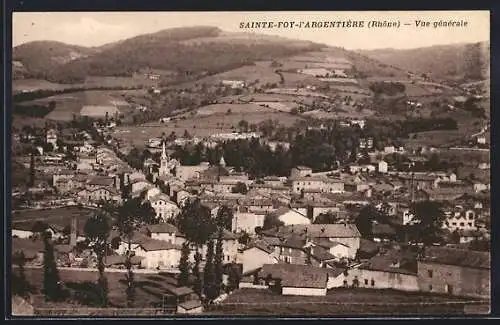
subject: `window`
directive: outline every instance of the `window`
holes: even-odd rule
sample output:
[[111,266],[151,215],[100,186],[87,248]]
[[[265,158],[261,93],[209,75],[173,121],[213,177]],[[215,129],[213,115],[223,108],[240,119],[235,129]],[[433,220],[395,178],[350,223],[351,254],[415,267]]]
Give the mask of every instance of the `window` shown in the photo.
[[368,279],[365,279],[364,281],[365,285],[368,285]]
[[371,286],[374,287],[375,285],[375,280],[373,279],[371,279]]
[[433,270],[428,270],[427,273],[428,273],[428,277],[431,278],[433,277]]
[[460,225],[462,227],[465,225],[464,222],[461,222]]
[[432,285],[429,285],[429,291],[432,291],[433,289]]
[[453,222],[452,225],[455,226],[458,224],[455,222]]
[[470,221],[468,224],[469,227],[472,227],[472,223]]

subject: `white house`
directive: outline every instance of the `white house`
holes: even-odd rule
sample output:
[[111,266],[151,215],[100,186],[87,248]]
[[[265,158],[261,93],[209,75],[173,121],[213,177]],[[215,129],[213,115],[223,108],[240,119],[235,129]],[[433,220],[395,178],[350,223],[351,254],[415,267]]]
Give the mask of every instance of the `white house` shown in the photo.
[[184,236],[179,233],[178,229],[174,225],[167,223],[161,223],[159,224],[149,225],[145,227],[147,231],[150,235],[152,239],[161,240],[168,242],[172,244],[181,245],[184,241]]
[[157,217],[165,221],[176,216],[180,211],[179,207],[173,202],[170,199],[166,194],[160,193],[148,198],[151,205],[155,211]]
[[378,164],[378,172],[381,173],[387,173],[388,171],[388,163],[384,161],[380,161]]
[[244,231],[250,234],[255,234],[255,227],[261,227],[264,225],[265,213],[263,212],[260,213],[256,212],[237,212],[233,214],[232,225],[232,230],[235,232],[240,232]]
[[467,231],[476,230],[476,224],[475,226],[476,216],[475,211],[471,209],[465,209],[461,206],[457,206],[451,211],[445,211],[445,219],[443,223],[443,228],[453,231],[457,230],[462,231]]
[[306,224],[311,224],[311,220],[304,215],[295,210],[287,208],[280,208],[274,212],[280,221],[284,223],[285,225]]
[[253,271],[261,267],[266,264],[274,264],[278,263],[278,259],[273,255],[274,249],[270,247],[264,242],[260,241],[256,241],[243,251],[242,253],[238,254],[238,263],[241,263],[243,267],[243,274]]
[[150,239],[150,240],[141,242],[134,251],[136,256],[144,257],[141,262],[141,266],[149,269],[160,268],[176,268],[178,267],[181,255],[181,247],[178,245],[172,244],[166,241],[160,240]]

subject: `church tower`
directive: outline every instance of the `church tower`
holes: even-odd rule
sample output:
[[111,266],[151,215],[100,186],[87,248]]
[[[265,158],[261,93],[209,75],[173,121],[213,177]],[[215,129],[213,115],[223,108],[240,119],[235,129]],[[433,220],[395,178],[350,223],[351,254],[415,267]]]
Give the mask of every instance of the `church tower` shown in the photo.
[[219,164],[221,167],[226,167],[226,163],[223,155],[222,154]]
[[160,160],[159,176],[163,176],[169,174],[169,158],[166,152],[165,142],[163,142],[162,147],[162,152]]

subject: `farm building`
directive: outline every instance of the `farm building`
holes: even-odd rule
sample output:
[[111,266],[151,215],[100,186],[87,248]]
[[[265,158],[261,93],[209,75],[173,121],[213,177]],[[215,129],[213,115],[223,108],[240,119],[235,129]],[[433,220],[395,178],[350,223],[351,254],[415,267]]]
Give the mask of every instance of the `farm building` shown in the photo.
[[405,254],[395,251],[391,251],[384,254],[374,256],[357,268],[352,269],[348,271],[348,275],[345,280],[347,285],[357,287],[379,289],[391,289],[405,291],[415,292],[419,291],[416,266],[416,257],[411,254]]
[[448,294],[452,295],[482,298],[491,298],[490,279],[491,264],[490,257],[490,253],[441,247],[428,247],[425,251],[424,257],[418,261],[418,278],[421,291]]

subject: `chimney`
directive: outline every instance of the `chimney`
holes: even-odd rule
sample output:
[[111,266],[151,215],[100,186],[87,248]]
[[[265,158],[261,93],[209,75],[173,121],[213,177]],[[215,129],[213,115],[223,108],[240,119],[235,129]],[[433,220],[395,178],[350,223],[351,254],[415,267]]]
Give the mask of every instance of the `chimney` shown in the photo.
[[70,244],[71,247],[75,247],[77,242],[77,221],[76,216],[73,216],[71,225]]

